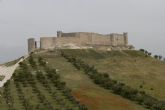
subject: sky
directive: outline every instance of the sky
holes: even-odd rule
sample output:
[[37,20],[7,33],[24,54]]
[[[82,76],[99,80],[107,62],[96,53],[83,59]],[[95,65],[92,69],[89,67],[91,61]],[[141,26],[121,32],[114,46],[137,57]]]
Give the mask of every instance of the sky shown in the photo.
[[133,45],[138,49],[143,48],[155,54],[165,56],[165,5],[165,0],[0,0],[0,63],[3,63],[12,60],[21,56],[27,54],[27,39],[33,37],[39,41],[39,37],[56,36],[56,31],[61,30],[65,32],[95,32],[103,34],[128,32],[129,36],[129,43]]

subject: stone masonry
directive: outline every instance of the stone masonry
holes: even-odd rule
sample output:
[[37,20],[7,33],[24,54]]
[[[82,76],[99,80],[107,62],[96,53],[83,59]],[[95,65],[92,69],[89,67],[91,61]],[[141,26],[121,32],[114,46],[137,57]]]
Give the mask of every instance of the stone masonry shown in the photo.
[[28,41],[28,52],[30,53],[37,49],[37,45],[35,39],[33,38],[29,38]]
[[[57,37],[41,37],[40,40],[40,48],[43,49],[47,49],[64,48],[69,48],[73,49],[84,48],[91,48],[107,50],[122,50],[133,49],[134,47],[130,45],[128,45],[128,33],[119,34],[117,33],[106,34],[106,35],[96,33],[84,32],[68,33],[64,33],[61,31],[57,31]],[[29,40],[28,38],[28,51],[29,53],[33,52],[36,48],[37,47],[34,38],[30,38]]]

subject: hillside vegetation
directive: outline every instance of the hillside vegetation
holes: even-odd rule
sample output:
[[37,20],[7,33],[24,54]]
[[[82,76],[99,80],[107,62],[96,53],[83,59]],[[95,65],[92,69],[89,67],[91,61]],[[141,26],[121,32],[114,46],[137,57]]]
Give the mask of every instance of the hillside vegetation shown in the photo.
[[92,82],[92,80],[86,75],[81,71],[78,70],[70,63],[58,53],[56,52],[51,51],[49,52],[40,54],[48,63],[49,67],[52,67],[57,68],[62,80],[66,82],[67,86],[68,87],[72,89],[72,93],[76,98],[78,100],[82,103],[86,105],[89,110],[111,110],[109,109],[116,110],[146,110],[146,109],[137,104],[126,99],[120,96],[114,94],[110,91],[100,87]]
[[103,73],[107,73],[109,74],[111,78],[124,83],[134,88],[144,91],[148,94],[152,95],[152,96],[161,99],[159,100],[164,100],[165,98],[165,62],[157,60],[149,56],[147,56],[143,53],[139,51],[118,51],[106,52],[90,50],[63,50],[69,55],[74,56],[81,59],[90,65],[93,65],[99,72]]
[[2,65],[9,67],[7,66],[11,66],[17,63],[21,58],[18,58],[18,59],[11,61],[8,62]]
[[[147,56],[143,53],[139,51],[111,51],[111,52],[91,50],[87,50],[59,50],[43,52],[33,55],[21,64],[20,68],[18,68],[12,78],[4,87],[0,89],[0,93],[2,97],[0,97],[0,109],[3,110],[88,110],[86,109],[93,110],[147,110],[148,106],[140,104],[128,98],[121,95],[114,94],[114,91],[108,89],[100,86],[98,82],[94,82],[92,78],[81,68],[79,68],[62,55],[61,53],[66,53],[64,54],[77,59],[79,61],[84,62],[101,73],[106,80],[109,76],[114,82],[114,80],[126,85],[134,89],[144,92],[149,95],[159,100],[165,100],[165,67],[165,63],[157,60],[149,56]],[[102,76],[100,76],[99,81]],[[158,108],[154,110],[159,110]]]
[[87,110],[87,108],[76,100],[72,95],[70,89],[69,89],[65,86],[65,82],[61,81],[60,76],[57,74],[55,69],[49,68],[46,64],[46,63],[41,57],[37,57],[35,60],[32,55],[31,57],[22,63],[20,63],[20,68],[17,69],[14,74],[11,80],[8,81],[1,90],[0,93],[0,109],[3,110]]

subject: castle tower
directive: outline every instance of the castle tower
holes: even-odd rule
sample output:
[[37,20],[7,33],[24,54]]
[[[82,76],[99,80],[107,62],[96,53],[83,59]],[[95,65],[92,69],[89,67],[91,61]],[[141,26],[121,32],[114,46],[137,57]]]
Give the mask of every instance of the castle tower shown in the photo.
[[112,46],[116,46],[115,34],[113,33],[111,33],[110,36],[111,44]]
[[62,37],[62,31],[57,31],[57,37]]
[[124,39],[124,44],[127,45],[128,45],[128,33],[126,32],[123,33]]
[[29,38],[28,41],[28,53],[30,53],[34,51],[34,49],[35,51],[37,47],[37,43],[36,43],[34,38]]

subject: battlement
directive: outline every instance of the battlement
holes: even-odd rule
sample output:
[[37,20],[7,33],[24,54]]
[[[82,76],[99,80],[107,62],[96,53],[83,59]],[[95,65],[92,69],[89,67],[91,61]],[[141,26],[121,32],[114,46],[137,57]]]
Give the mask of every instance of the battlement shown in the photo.
[[[63,48],[89,48],[87,47],[92,48],[98,47],[96,48],[103,47],[106,49],[117,49],[119,48],[123,50],[124,49],[131,49],[134,47],[129,45],[128,44],[128,33],[123,33],[121,34],[117,33],[105,34],[101,34],[90,32],[79,32],[65,33],[61,31],[57,31],[57,37],[41,37],[40,40],[40,48],[42,49],[46,49]],[[29,39],[28,41],[28,45],[29,49],[28,50],[29,52],[34,51],[36,47],[36,43],[33,42],[35,42],[34,39]]]

